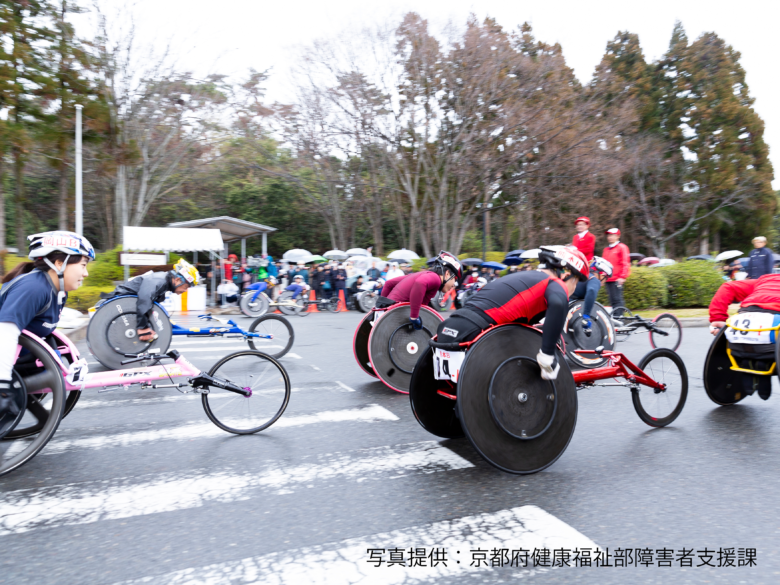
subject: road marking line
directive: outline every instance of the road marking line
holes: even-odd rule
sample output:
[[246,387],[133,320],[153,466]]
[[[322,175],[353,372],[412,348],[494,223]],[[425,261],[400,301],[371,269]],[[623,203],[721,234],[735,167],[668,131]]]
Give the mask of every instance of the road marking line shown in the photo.
[[[99,449],[136,446],[136,445],[167,440],[187,440],[226,436],[225,432],[210,422],[195,422],[171,428],[103,434],[69,439],[64,433],[57,434],[40,455],[50,455],[80,449]],[[266,432],[272,432],[276,429],[287,428],[323,423],[398,421],[398,417],[382,406],[373,404],[365,407],[341,410],[325,411],[314,414],[282,417]]]
[[[507,578],[516,579],[550,571],[546,568],[519,567],[491,568],[470,566],[472,562],[471,550],[486,550],[487,564],[491,561],[490,551],[494,549],[527,550],[529,555],[535,549],[588,549],[596,550],[598,545],[580,532],[538,507],[527,505],[512,509],[466,517],[326,544],[290,550],[205,566],[186,569],[136,580],[126,581],[121,585],[152,583],[157,585],[206,584],[213,585],[247,583],[255,584],[294,585],[300,583],[380,584],[385,585],[446,582],[445,579],[468,573],[476,575],[489,569],[494,577],[501,570]],[[403,566],[379,567],[368,563],[368,549],[389,549],[396,547],[404,551],[404,559],[409,548],[446,549],[448,565],[414,567]]]
[[339,381],[336,381],[336,384],[342,388],[349,392],[355,392],[355,390],[354,389]]
[[321,371],[319,367],[310,364],[310,368],[311,366],[314,370],[318,371]]
[[228,503],[251,498],[248,490],[257,489],[262,493],[290,494],[297,488],[305,488],[314,482],[340,480],[351,482],[367,480],[382,480],[397,474],[426,474],[471,468],[473,464],[435,441],[381,447],[303,458],[303,463],[286,466],[272,463],[257,471],[237,472],[230,469],[215,471],[200,470],[191,472],[162,474],[69,484],[36,489],[26,489],[4,493],[0,505],[0,536],[59,526],[84,524],[201,507],[209,503]]

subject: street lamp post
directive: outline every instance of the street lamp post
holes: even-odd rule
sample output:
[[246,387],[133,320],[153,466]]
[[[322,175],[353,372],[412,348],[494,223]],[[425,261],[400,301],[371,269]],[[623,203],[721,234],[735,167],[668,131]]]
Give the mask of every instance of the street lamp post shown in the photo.
[[76,202],[75,232],[83,236],[83,211],[82,188],[82,105],[75,105],[76,113],[75,150],[75,171],[76,175],[75,180]]

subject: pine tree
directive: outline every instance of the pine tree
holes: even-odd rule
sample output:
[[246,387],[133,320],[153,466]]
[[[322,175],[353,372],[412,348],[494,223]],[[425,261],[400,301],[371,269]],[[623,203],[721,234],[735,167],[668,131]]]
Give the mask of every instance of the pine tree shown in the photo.
[[0,77],[0,104],[8,113],[6,122],[7,142],[13,158],[15,190],[14,196],[16,244],[20,251],[26,250],[25,221],[24,165],[33,145],[32,132],[46,119],[44,97],[51,83],[46,62],[46,47],[51,41],[53,33],[47,26],[48,4],[41,0],[28,0],[24,3],[12,0],[0,0],[0,39],[5,46]]

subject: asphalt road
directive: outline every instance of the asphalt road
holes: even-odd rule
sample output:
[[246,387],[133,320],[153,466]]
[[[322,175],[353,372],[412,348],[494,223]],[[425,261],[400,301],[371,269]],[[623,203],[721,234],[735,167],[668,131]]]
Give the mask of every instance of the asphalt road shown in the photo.
[[[635,414],[628,390],[617,387],[580,391],[577,427],[568,449],[552,467],[532,476],[504,474],[484,462],[466,439],[445,441],[428,434],[413,418],[407,396],[395,393],[361,371],[351,355],[352,334],[362,315],[353,313],[292,317],[297,339],[285,363],[294,388],[290,405],[278,424],[255,436],[232,436],[208,422],[197,396],[168,391],[87,392],[40,456],[0,481],[0,584],[136,583],[498,583],[522,578],[524,583],[780,583],[778,476],[780,465],[780,400],[750,397],[735,407],[721,408],[709,401],[701,385],[702,364],[711,339],[705,329],[685,329],[681,351],[690,375],[690,391],[684,412],[670,428],[650,429]],[[626,549],[652,549],[652,566],[547,568],[483,566],[506,551],[567,550],[583,559],[597,547],[621,556]],[[227,353],[244,347],[237,339],[188,344],[187,358],[204,369]],[[634,361],[651,349],[643,334],[619,346]],[[718,550],[734,548],[734,566],[718,567]],[[407,566],[387,566],[393,548],[402,549]],[[750,554],[738,549],[756,549],[755,566],[736,566]],[[682,550],[693,550],[690,568],[677,560]],[[372,553],[386,563],[373,567],[368,549],[385,549]],[[671,567],[658,566],[669,550]],[[697,567],[711,556],[714,567]]]

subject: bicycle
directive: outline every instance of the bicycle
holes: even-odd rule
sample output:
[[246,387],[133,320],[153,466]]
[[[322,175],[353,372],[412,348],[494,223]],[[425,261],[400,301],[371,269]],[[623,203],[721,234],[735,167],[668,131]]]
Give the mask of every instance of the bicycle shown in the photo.
[[612,309],[611,320],[615,327],[615,334],[618,342],[626,341],[630,335],[634,334],[641,328],[649,333],[651,347],[655,349],[664,347],[675,351],[680,347],[682,336],[682,327],[678,318],[670,313],[661,313],[651,320],[645,319],[638,315],[633,314],[630,310],[623,306],[619,306]]
[[[218,361],[205,373],[194,366],[176,349],[164,354],[157,349],[140,355],[128,354],[122,364],[147,362],[140,368],[90,373],[86,360],[81,358],[75,345],[65,336],[55,331],[50,338],[52,344],[24,330],[19,338],[18,357],[14,366],[13,381],[24,388],[27,394],[26,408],[22,410],[12,429],[0,443],[0,476],[13,471],[36,456],[53,437],[61,421],[72,410],[83,390],[97,388],[101,390],[174,388],[182,393],[199,393],[206,416],[218,427],[232,434],[253,434],[268,428],[282,416],[289,402],[291,391],[289,375],[277,360],[259,351],[245,350],[229,354]],[[168,358],[174,363],[166,365],[159,363]],[[66,366],[60,355],[66,356],[70,364]],[[177,378],[187,378],[187,382],[173,382]],[[76,397],[68,404],[71,395]],[[167,378],[169,383],[159,383]]]
[[124,358],[127,354],[137,355],[154,349],[164,353],[168,351],[174,336],[235,338],[245,340],[251,350],[264,350],[275,359],[282,358],[294,344],[294,332],[291,324],[284,317],[277,315],[265,315],[252,322],[247,330],[242,329],[233,320],[217,318],[210,314],[198,315],[199,319],[208,322],[216,322],[220,324],[205,328],[184,328],[172,322],[164,308],[156,303],[152,307],[149,323],[155,335],[154,339],[147,341],[139,340],[137,332],[136,296],[128,295],[105,300],[96,306],[87,329],[87,343],[91,352],[102,365],[109,368],[120,369]]

